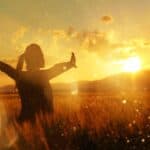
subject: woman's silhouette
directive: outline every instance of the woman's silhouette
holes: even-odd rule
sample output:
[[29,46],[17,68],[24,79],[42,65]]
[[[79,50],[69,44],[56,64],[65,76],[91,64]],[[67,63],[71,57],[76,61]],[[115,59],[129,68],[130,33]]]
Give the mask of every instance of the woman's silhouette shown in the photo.
[[[73,52],[70,61],[62,63],[57,64],[52,67],[48,69],[42,70],[41,68],[45,67],[44,63],[44,59],[42,51],[39,45],[35,44],[30,44],[26,49],[24,53],[20,56],[18,61],[17,68],[15,69],[9,65],[4,63],[0,61],[0,70],[5,73],[10,77],[15,80],[21,100],[21,113],[20,111],[19,121],[29,120],[32,121],[35,119],[35,115],[42,112],[43,113],[52,113],[53,111],[53,98],[51,86],[50,87],[49,80],[50,80],[55,77],[64,72],[76,66],[75,64],[76,62],[75,57]],[[24,62],[26,63],[26,71],[22,70]]]

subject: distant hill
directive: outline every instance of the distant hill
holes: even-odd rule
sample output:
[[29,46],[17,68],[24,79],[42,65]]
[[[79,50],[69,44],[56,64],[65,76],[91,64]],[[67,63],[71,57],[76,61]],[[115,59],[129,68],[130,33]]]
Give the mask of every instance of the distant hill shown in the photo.
[[88,82],[83,84],[83,83],[80,84],[80,88],[83,90],[101,91],[103,92],[106,91],[139,91],[149,91],[150,89],[150,71],[140,71],[142,72],[134,73],[122,73],[107,77],[101,80],[99,80]]
[[[72,90],[77,85],[79,93],[80,92],[91,92],[108,92],[127,91],[150,91],[150,71],[148,70],[144,71],[141,71],[137,73],[122,73],[110,76],[105,78],[101,80],[89,81],[80,81],[76,83],[58,83],[52,84],[52,89],[53,87],[54,92],[64,92]],[[12,93],[16,92],[15,87],[14,85],[9,85],[0,88],[0,93]]]

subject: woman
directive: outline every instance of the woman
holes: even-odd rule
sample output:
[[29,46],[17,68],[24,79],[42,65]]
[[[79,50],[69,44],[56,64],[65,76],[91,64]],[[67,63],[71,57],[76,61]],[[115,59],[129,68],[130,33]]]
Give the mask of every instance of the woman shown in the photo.
[[[18,69],[15,69],[7,64],[4,64],[6,63],[0,61],[0,70],[5,73],[10,77],[15,80],[21,100],[21,112],[19,117],[19,121],[30,120],[30,121],[34,121],[35,119],[35,115],[39,113],[52,113],[53,111],[53,99],[51,85],[50,87],[49,80],[50,80],[55,77],[64,72],[74,67],[76,67],[75,63],[76,63],[75,57],[73,52],[70,61],[54,65],[52,68],[46,69],[42,69],[45,65],[43,54],[41,49],[39,45],[35,44],[28,45],[25,51],[24,54],[21,55],[18,61],[17,68]],[[25,61],[26,65],[26,71],[22,71],[23,65]]]

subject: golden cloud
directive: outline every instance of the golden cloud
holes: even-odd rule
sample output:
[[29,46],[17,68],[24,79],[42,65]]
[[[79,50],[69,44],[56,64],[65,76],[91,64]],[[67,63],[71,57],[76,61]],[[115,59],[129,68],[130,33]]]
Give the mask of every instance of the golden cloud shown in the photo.
[[102,22],[108,24],[113,22],[113,20],[112,16],[106,15],[104,17],[103,15],[100,19]]
[[65,38],[66,36],[66,34],[64,30],[60,30],[54,29],[56,30],[52,30],[52,32],[51,32],[53,37],[56,38]]
[[23,26],[22,26],[15,32],[14,33],[12,36],[12,43],[14,44],[19,40],[23,38],[25,33],[27,32],[27,28]]

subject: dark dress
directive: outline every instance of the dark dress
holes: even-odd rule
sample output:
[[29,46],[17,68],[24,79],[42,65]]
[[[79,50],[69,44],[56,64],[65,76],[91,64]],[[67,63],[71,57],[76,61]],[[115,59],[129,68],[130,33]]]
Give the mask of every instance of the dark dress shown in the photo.
[[21,111],[18,120],[19,121],[31,120],[31,121],[35,120],[35,115],[39,113],[53,113],[53,100],[52,89],[49,83],[49,80],[66,71],[71,68],[72,68],[72,65],[68,62],[57,64],[51,68],[46,70],[28,71],[19,71],[8,65],[0,61],[0,69],[3,73],[4,72],[10,77],[15,80],[21,100]]

